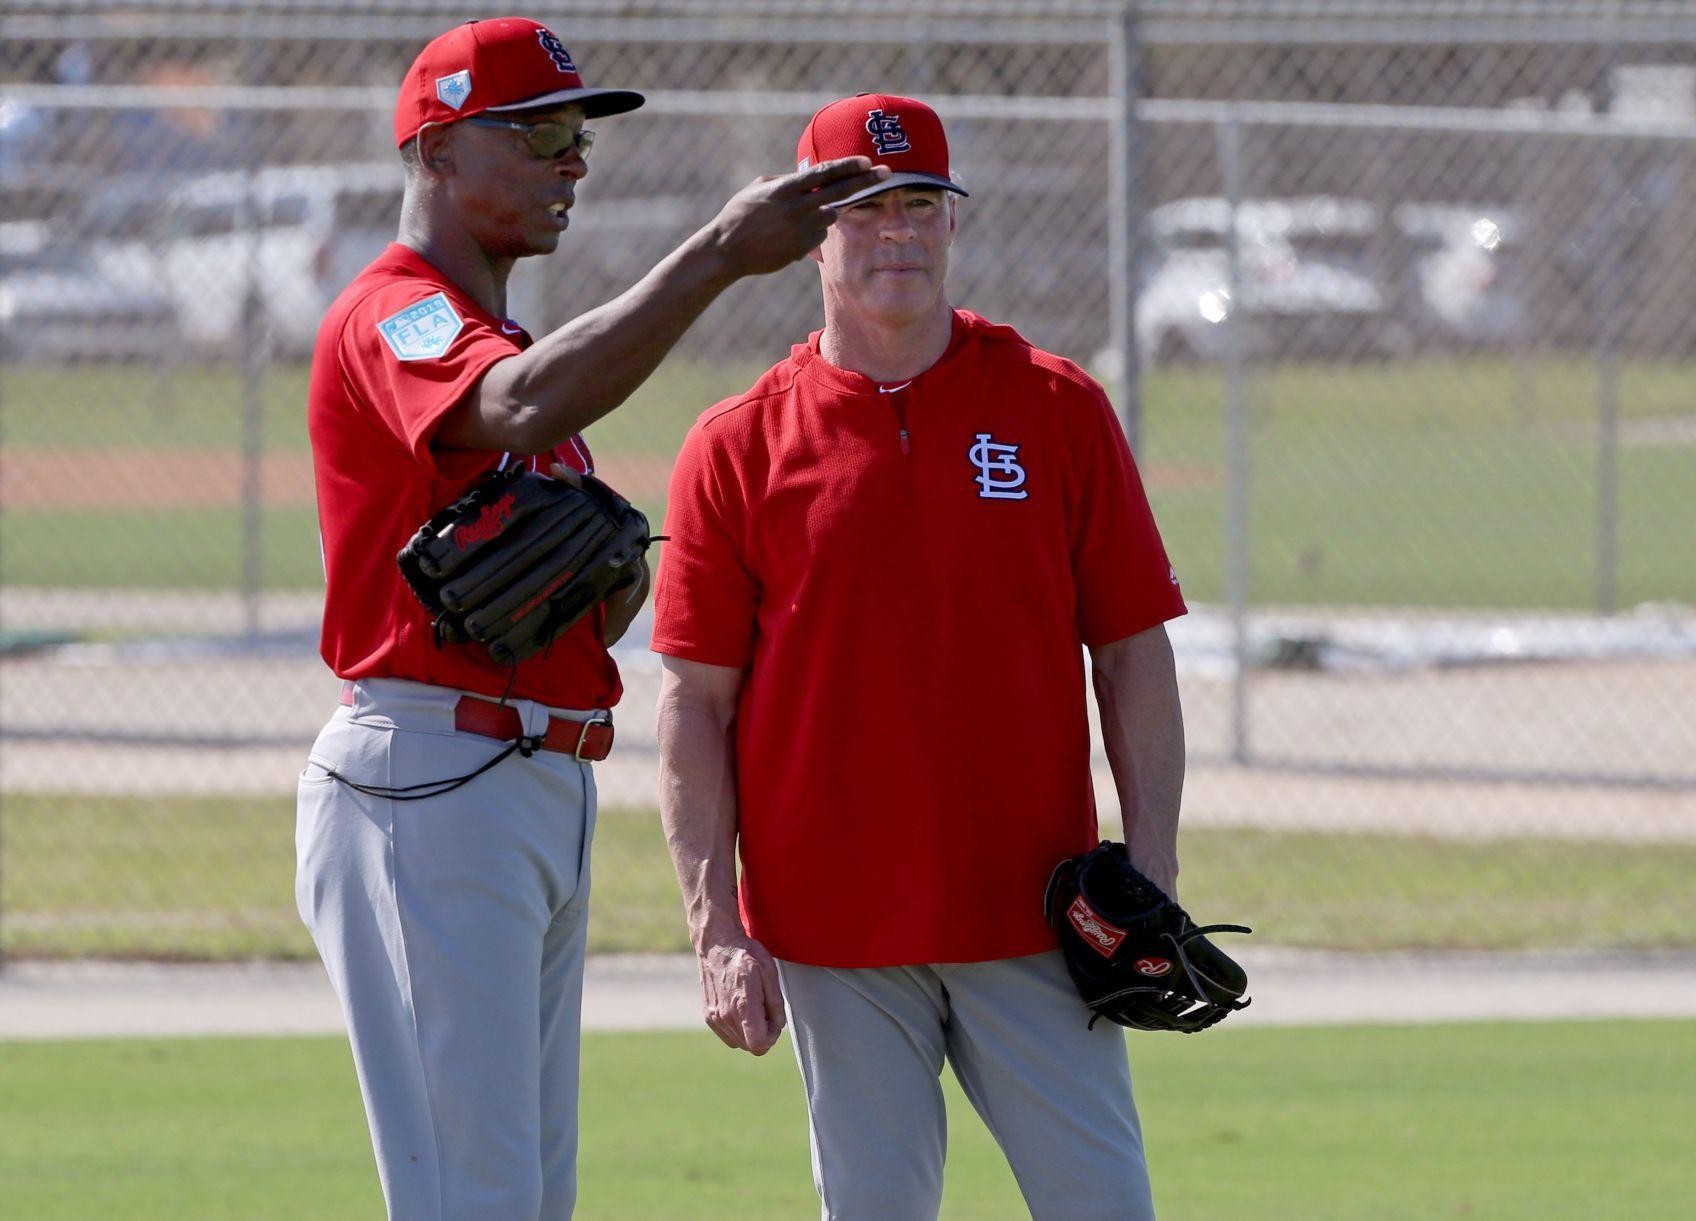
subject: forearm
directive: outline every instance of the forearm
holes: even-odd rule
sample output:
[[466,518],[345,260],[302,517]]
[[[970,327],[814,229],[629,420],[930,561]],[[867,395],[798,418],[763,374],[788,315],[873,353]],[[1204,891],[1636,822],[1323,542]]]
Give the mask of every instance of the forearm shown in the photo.
[[1132,863],[1171,895],[1176,896],[1177,836],[1185,768],[1184,731],[1171,646],[1163,627],[1159,627],[1094,651],[1094,685],[1101,716],[1103,740],[1113,775],[1124,824],[1124,833]]
[[662,824],[683,898],[690,935],[698,953],[704,954],[711,946],[734,943],[745,936],[737,906],[736,834],[737,816],[734,757],[734,703],[693,694],[669,671],[663,680],[658,712],[660,756],[660,804]]
[[709,226],[696,233],[622,295],[575,318],[545,336],[523,352],[493,365],[463,408],[444,421],[436,443],[453,448],[490,448],[522,453],[544,453],[617,408],[651,375],[678,340],[735,278],[717,251]]

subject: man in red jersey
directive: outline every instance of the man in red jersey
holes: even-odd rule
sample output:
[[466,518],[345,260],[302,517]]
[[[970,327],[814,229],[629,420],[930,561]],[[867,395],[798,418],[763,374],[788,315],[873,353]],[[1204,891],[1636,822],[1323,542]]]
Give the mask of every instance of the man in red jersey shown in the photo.
[[581,431],[627,398],[713,298],[739,278],[783,267],[819,243],[836,215],[827,206],[881,179],[866,161],[845,160],[752,184],[626,293],[535,341],[506,316],[507,277],[517,258],[552,253],[566,230],[592,137],[583,121],[639,107],[640,93],[586,87],[561,40],[534,21],[510,18],[463,24],[426,45],[401,84],[394,130],[407,178],[398,239],[332,304],[316,342],[308,405],[327,586],[321,651],[343,683],[341,706],[319,736],[299,785],[297,900],[344,1007],[389,1215],[407,1221],[564,1218],[574,1210],[579,1016],[595,788],[588,762],[606,757],[621,681],[606,647],[626,628],[645,591],[593,612],[539,655],[502,668],[478,645],[438,646],[429,616],[404,584],[395,556],[416,528],[493,468],[517,461],[565,478],[593,468]]
[[1103,390],[1076,366],[949,302],[944,283],[959,197],[938,116],[915,99],[868,93],[832,103],[815,114],[799,142],[802,167],[844,154],[866,154],[893,174],[848,199],[818,252],[826,324],[741,396],[707,410],[690,433],[673,475],[653,641],[667,669],[661,696],[662,814],[700,964],[707,1022],[728,1045],[763,1054],[791,1021],[809,1107],[815,1180],[828,1218],[935,1218],[940,1204],[946,1134],[939,1072],[946,1061],[1005,1152],[1034,1217],[1151,1218],[1152,1202],[1122,1033],[1109,1023],[1092,1028],[1043,915],[1042,895],[1052,867],[1098,842],[1083,664],[1086,647],[1131,855],[1140,869],[1173,894],[1184,738],[1166,621],[1186,611],[1125,440]]

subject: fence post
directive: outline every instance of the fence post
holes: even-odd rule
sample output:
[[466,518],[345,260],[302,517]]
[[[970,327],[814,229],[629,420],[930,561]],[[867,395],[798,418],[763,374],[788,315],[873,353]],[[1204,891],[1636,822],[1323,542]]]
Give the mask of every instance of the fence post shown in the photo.
[[1231,760],[1246,765],[1252,757],[1247,696],[1249,648],[1248,640],[1250,473],[1250,455],[1244,379],[1243,306],[1238,218],[1242,200],[1241,121],[1233,106],[1231,115],[1215,125],[1224,191],[1228,205],[1227,240],[1229,308],[1226,317],[1226,465],[1227,488],[1226,593],[1232,627],[1233,657],[1230,724]]
[[1142,188],[1142,138],[1136,109],[1141,92],[1141,45],[1136,2],[1127,2],[1111,38],[1110,91],[1120,101],[1110,131],[1109,266],[1110,327],[1109,352],[1116,351],[1120,421],[1132,451],[1140,456],[1142,437],[1142,366],[1135,333],[1135,278],[1141,251],[1143,213]]
[[256,113],[244,120],[253,137],[248,141],[247,190],[242,193],[246,236],[240,334],[241,472],[241,565],[240,584],[244,635],[252,642],[261,631],[262,533],[263,381],[271,353],[260,285],[264,276],[260,251],[265,221],[255,179],[261,150],[267,147],[263,118]]
[[1625,278],[1621,265],[1625,242],[1619,231],[1628,192],[1627,178],[1620,164],[1619,138],[1609,136],[1605,175],[1608,186],[1598,298],[1595,360],[1596,488],[1594,532],[1593,605],[1597,615],[1610,616],[1618,610],[1618,458],[1620,423],[1619,378],[1619,352],[1623,312],[1626,307]]
[[[4,970],[6,961],[4,937],[6,889],[5,854],[5,833],[6,825],[3,783],[4,777],[0,775],[0,971]],[[3,392],[0,392],[0,452],[4,452],[4,422],[5,418]],[[0,360],[8,356],[5,331],[0,328]],[[3,611],[0,611],[0,633],[4,630]],[[3,520],[4,510],[0,505],[0,520]]]

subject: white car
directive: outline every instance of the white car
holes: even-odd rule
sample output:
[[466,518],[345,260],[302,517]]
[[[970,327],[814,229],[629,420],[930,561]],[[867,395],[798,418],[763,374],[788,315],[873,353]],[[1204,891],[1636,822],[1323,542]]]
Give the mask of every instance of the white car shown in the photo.
[[146,277],[123,279],[104,273],[81,250],[56,241],[52,224],[41,220],[0,221],[0,358],[13,363],[72,363],[113,360],[142,361],[175,347],[180,338],[177,315],[167,294]]
[[[150,199],[127,185],[89,207],[95,258],[115,275],[142,276],[162,286],[176,305],[184,340],[192,355],[229,358],[248,334],[261,335],[274,355],[309,357],[322,317],[337,294],[395,238],[405,174],[397,158],[392,162],[265,167],[251,174],[222,171],[181,181]],[[508,285],[508,311],[536,332],[623,290],[636,239],[660,239],[655,261],[687,230],[694,202],[681,196],[600,201],[573,219],[572,274],[565,278],[546,259],[523,260]],[[562,285],[593,291],[563,304],[552,299]],[[255,326],[243,327],[244,310],[251,300]]]
[[1381,354],[1395,348],[1399,331],[1387,318],[1385,292],[1381,289],[1378,210],[1366,201],[1321,196],[1243,201],[1235,209],[1241,283],[1233,294],[1229,267],[1230,201],[1217,197],[1185,198],[1152,209],[1145,229],[1156,253],[1153,268],[1141,285],[1135,312],[1136,337],[1144,363],[1176,359],[1220,360],[1227,353],[1227,318],[1239,317],[1244,355],[1274,354],[1289,357]]
[[[265,167],[254,172],[224,171],[198,176],[169,187],[159,197],[98,200],[90,210],[97,231],[90,250],[99,267],[126,282],[144,276],[162,287],[175,305],[185,345],[198,355],[232,355],[245,336],[261,335],[277,355],[309,355],[323,313],[336,294],[394,238],[404,179],[399,160],[391,162]],[[103,238],[98,235],[99,216],[108,207],[136,220]],[[255,327],[244,327],[244,313],[251,305]]]
[[1524,243],[1523,220],[1517,211],[1500,205],[1465,205],[1410,202],[1397,205],[1392,214],[1396,228],[1409,243],[1424,327],[1434,341],[1473,347],[1499,344],[1524,336],[1527,311],[1521,288],[1515,284],[1516,253]]

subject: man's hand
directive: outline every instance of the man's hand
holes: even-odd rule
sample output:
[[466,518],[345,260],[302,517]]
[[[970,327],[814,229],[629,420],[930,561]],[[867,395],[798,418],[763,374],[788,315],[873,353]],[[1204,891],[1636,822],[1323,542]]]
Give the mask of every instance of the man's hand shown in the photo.
[[827,162],[787,175],[761,177],[734,195],[707,227],[730,275],[740,277],[777,271],[820,245],[837,216],[831,206],[886,179],[890,171],[864,157],[852,157]]
[[738,942],[705,947],[698,958],[703,990],[703,1009],[706,1023],[727,1046],[762,1055],[777,1043],[787,1021],[775,961],[761,943],[747,938]]

